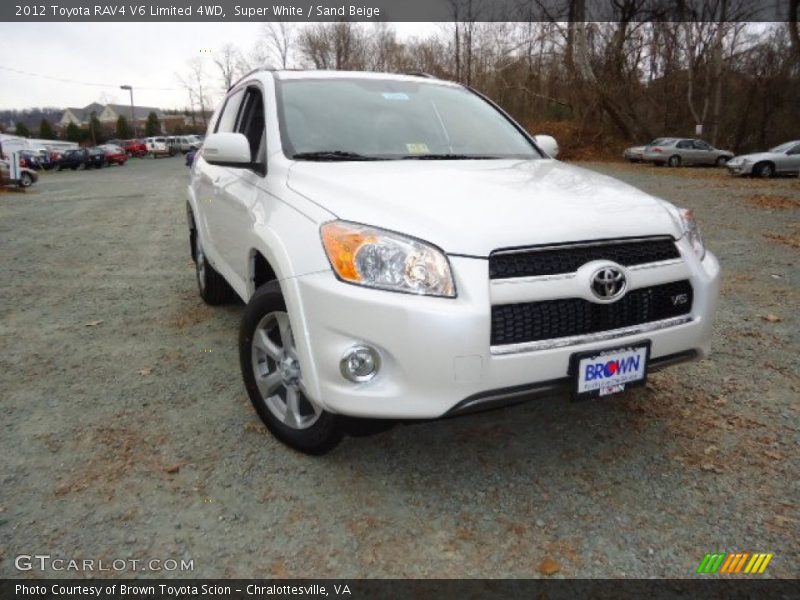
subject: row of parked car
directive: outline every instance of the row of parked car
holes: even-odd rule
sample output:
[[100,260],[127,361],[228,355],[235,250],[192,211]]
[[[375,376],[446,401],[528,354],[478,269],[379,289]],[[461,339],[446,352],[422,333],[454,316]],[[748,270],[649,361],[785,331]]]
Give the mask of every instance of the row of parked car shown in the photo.
[[31,171],[72,169],[70,170],[100,168],[112,165],[124,165],[129,158],[151,156],[155,157],[166,156],[173,156],[178,153],[187,154],[196,151],[202,142],[200,136],[164,136],[125,140],[111,140],[107,143],[93,147],[62,150],[24,150],[19,152],[20,167]]
[[105,144],[100,146],[62,150],[21,151],[19,155],[20,167],[35,171],[55,169],[59,170],[68,169],[76,170],[80,168],[100,168],[114,164],[124,165],[129,156],[123,148],[114,144]]
[[655,139],[646,145],[629,147],[623,153],[623,157],[631,162],[642,162],[673,167],[688,165],[705,165],[721,167],[727,167],[730,173],[737,176],[748,175],[760,177],[770,177],[781,174],[800,174],[800,140],[789,141],[764,152],[736,156],[730,151],[716,148],[701,139],[664,137]]

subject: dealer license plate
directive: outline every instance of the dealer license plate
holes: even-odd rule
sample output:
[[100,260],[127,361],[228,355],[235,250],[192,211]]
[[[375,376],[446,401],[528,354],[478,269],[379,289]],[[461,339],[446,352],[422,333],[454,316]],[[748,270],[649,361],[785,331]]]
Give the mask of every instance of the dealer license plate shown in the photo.
[[647,366],[650,352],[650,341],[625,347],[574,354],[571,359],[571,371],[573,378],[573,397],[578,400],[618,393],[635,386],[646,383]]

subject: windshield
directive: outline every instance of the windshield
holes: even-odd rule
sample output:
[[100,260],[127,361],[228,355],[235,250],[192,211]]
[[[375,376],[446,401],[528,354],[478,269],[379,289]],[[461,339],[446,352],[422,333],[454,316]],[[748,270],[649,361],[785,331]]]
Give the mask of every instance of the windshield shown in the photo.
[[791,142],[787,142],[771,149],[768,151],[775,153],[782,153],[787,151],[799,143],[796,140]]
[[519,130],[497,110],[478,96],[463,88],[439,84],[389,79],[331,79],[280,80],[277,87],[280,126],[283,147],[287,157],[310,160],[336,160],[430,158],[454,159],[465,158],[541,158],[540,154]]

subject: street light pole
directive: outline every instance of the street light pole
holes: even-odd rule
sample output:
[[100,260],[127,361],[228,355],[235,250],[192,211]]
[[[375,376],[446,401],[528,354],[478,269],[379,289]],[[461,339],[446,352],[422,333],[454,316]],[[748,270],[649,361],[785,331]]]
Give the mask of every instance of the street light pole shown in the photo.
[[130,103],[131,125],[133,128],[134,138],[137,138],[136,126],[134,112],[133,89],[131,85],[121,85],[119,89],[128,90],[130,93]]

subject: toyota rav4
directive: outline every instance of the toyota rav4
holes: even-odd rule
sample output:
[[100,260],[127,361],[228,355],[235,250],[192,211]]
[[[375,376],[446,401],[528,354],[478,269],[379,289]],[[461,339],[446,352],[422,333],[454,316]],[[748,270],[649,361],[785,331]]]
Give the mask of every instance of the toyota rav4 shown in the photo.
[[208,304],[220,304],[239,296],[246,304],[238,337],[243,382],[259,416],[278,439],[299,450],[317,455],[335,446],[350,418],[429,419],[469,412],[565,389],[576,399],[604,396],[641,385],[652,370],[707,355],[721,272],[716,258],[706,250],[692,213],[609,177],[557,161],[555,139],[530,135],[491,100],[468,87],[424,76],[261,69],[236,82],[212,118],[206,140],[193,167],[188,192],[189,234],[200,294]]

